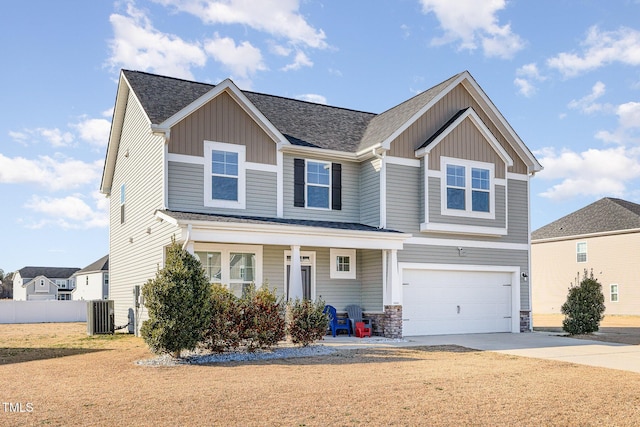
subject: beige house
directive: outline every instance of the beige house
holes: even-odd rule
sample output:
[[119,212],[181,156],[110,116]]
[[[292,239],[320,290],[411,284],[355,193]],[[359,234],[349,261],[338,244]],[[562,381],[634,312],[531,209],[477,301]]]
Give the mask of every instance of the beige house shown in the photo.
[[566,299],[569,287],[579,282],[585,269],[593,272],[594,276],[602,285],[606,308],[605,315],[640,315],[640,275],[638,269],[638,261],[640,257],[640,205],[620,199],[604,198],[541,228],[532,233],[532,278],[536,282],[532,284],[532,309],[535,314],[559,313]]

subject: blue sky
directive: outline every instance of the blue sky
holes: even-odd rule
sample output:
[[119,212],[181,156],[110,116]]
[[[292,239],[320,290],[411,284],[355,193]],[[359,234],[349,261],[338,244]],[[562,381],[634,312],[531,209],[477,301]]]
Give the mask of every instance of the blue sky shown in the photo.
[[3,24],[0,28],[2,115],[0,123],[1,268],[10,272],[28,265],[84,267],[108,252],[108,200],[98,192],[119,71],[125,68],[214,83],[230,76],[239,88],[379,113],[463,70],[468,69],[545,168],[531,182],[532,230],[603,197],[612,196],[640,203],[640,1],[484,0],[321,1],[317,0],[140,0],[102,1],[68,0],[59,2],[43,1],[11,2],[3,7]]

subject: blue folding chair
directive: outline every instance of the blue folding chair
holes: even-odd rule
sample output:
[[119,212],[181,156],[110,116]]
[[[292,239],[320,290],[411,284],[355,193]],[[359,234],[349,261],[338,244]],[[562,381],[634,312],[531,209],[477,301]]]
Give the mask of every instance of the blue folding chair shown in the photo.
[[326,305],[322,313],[329,314],[329,324],[333,337],[337,337],[336,336],[337,331],[342,330],[346,330],[349,338],[351,334],[351,330],[348,318],[341,318],[337,317],[337,313],[336,308],[330,305]]

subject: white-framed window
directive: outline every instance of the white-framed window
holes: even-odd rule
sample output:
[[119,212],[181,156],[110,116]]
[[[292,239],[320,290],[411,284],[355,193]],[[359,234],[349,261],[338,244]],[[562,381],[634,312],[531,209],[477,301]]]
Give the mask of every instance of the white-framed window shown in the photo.
[[618,284],[610,284],[610,302],[618,302],[619,300],[619,288]]
[[71,300],[71,295],[67,293],[62,293],[64,294],[58,294],[57,296],[57,300],[66,301]]
[[200,260],[206,275],[211,283],[218,283],[223,284],[228,287],[236,296],[241,296],[252,282],[257,287],[262,286],[262,246],[246,245],[231,245],[197,244],[195,250],[195,254]]
[[205,141],[204,146],[205,163],[204,172],[204,186],[205,190],[204,201],[205,206],[238,209],[244,209],[246,205],[246,146],[219,142]]
[[306,208],[330,209],[331,195],[331,163],[328,162],[306,159],[306,189],[305,187],[306,195]]
[[335,279],[356,279],[356,249],[338,249],[330,248],[330,278]]
[[582,263],[587,262],[587,243],[585,242],[578,242],[576,245],[576,259],[578,263]]
[[67,288],[67,280],[61,279],[56,279],[55,282],[58,287],[58,288],[65,289]]
[[442,215],[457,216],[464,216],[491,219],[495,219],[495,164],[443,157],[441,159],[441,170],[442,174],[441,185]]

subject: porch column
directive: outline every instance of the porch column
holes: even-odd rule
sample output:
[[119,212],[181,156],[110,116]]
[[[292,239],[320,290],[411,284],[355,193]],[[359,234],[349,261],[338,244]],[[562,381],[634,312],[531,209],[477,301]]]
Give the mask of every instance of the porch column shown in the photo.
[[398,267],[397,252],[396,248],[385,252],[386,264],[385,291],[384,300],[383,302],[385,306],[390,305],[401,305],[401,285]]
[[291,259],[289,277],[289,287],[288,300],[295,300],[296,298],[303,299],[302,276],[301,272],[300,251],[300,245],[291,245]]

